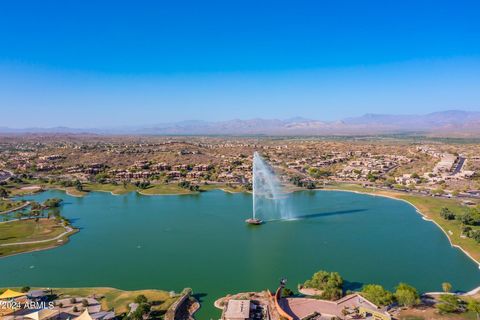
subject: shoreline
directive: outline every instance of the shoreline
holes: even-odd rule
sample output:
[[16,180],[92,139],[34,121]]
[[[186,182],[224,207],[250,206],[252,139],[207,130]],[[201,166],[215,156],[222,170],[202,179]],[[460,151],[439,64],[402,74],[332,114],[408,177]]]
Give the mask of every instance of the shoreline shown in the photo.
[[421,215],[423,220],[434,223],[446,236],[451,246],[455,248],[459,249],[468,257],[477,264],[480,270],[480,261],[476,260],[473,256],[459,245],[453,243],[448,232],[441,227],[436,221],[430,218],[424,213],[416,206],[412,203],[407,200],[383,194],[378,194],[353,190],[346,190],[335,188],[324,189],[316,189],[319,191],[328,191],[349,192],[372,196],[388,198],[394,200],[402,201],[408,204],[414,208],[417,213]]
[[[68,244],[70,241],[70,237],[74,235],[79,232],[79,229],[71,227],[70,227],[72,230],[68,232],[63,234],[62,237],[65,236],[67,241],[63,241],[59,243],[58,241],[50,246],[39,248],[34,249],[16,253],[3,256],[0,256],[0,260],[3,259],[8,258],[19,255],[31,253],[36,252],[53,249]],[[53,239],[42,240],[42,242],[48,242],[56,240],[55,238]],[[10,244],[7,244],[7,246],[10,245]]]
[[[82,198],[86,196],[92,192],[98,192],[109,193],[114,196],[119,196],[131,193],[137,193],[144,196],[175,196],[192,195],[196,195],[205,192],[216,190],[220,190],[226,193],[233,194],[247,193],[251,194],[251,191],[234,191],[228,190],[220,186],[218,188],[214,188],[206,190],[202,190],[193,192],[191,191],[184,193],[154,193],[150,194],[142,192],[142,190],[132,190],[120,193],[114,193],[113,191],[101,190],[95,190],[83,191],[85,194],[80,195],[71,193],[70,191],[64,188],[55,187],[43,189],[34,193],[29,193],[19,196],[14,197],[20,197],[28,195],[32,195],[36,193],[44,192],[50,190],[56,190],[65,192],[67,195],[78,198]],[[296,191],[301,191],[300,189]],[[21,208],[17,208],[17,210]]]

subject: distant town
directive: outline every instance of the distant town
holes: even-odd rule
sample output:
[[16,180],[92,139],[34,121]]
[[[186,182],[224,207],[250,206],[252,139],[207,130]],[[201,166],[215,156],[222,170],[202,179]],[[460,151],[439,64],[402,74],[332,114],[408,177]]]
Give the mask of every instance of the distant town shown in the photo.
[[408,142],[396,140],[360,140],[350,141],[314,139],[292,139],[189,137],[87,137],[74,135],[68,136],[56,135],[46,138],[41,135],[3,136],[0,145],[0,180],[4,181],[12,176],[20,180],[54,183],[70,187],[73,182],[78,189],[87,184],[120,185],[135,183],[145,190],[157,184],[180,184],[187,188],[212,184],[224,184],[230,187],[248,190],[251,186],[252,159],[253,151],[259,151],[281,174],[285,182],[300,187],[316,188],[328,183],[354,183],[368,186],[447,197],[480,198],[480,147],[475,144],[456,144],[425,142]]

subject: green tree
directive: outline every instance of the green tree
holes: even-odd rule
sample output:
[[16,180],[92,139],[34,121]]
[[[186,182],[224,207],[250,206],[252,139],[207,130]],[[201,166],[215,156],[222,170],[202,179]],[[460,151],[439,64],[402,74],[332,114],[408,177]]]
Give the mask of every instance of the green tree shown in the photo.
[[81,182],[77,179],[74,183],[74,186],[77,191],[83,191],[83,186]]
[[178,185],[180,188],[189,189],[191,185],[192,184],[188,181],[182,181],[178,183]]
[[329,170],[317,168],[312,167],[308,169],[308,173],[311,177],[316,178],[327,177],[331,175],[332,174]]
[[62,199],[56,198],[52,198],[50,199],[46,199],[48,200],[44,201],[43,206],[47,208],[54,208],[59,207],[61,202],[62,202]]
[[40,210],[42,208],[40,204],[38,202],[34,201],[30,201],[30,206],[31,210]]
[[198,185],[195,185],[191,184],[189,188],[190,191],[197,192],[201,189],[200,188]]
[[394,299],[394,297],[392,293],[385,289],[380,285],[372,284],[368,284],[370,285],[365,285],[362,289],[361,294],[367,299],[373,303],[379,306],[387,306],[393,303]]
[[384,185],[391,188],[396,182],[394,178],[392,177],[390,177],[386,179],[384,183]]
[[0,198],[7,198],[9,194],[7,190],[4,188],[0,188]]
[[101,184],[103,184],[107,182],[108,174],[103,172],[96,174],[95,176],[95,181]]
[[442,283],[442,290],[446,293],[450,292],[452,288],[452,286],[449,282],[446,282]]
[[341,276],[336,272],[329,272],[321,270],[315,273],[312,278],[304,282],[303,286],[309,288],[316,289],[322,291],[321,297],[325,299],[333,300],[337,300],[343,296],[343,280]]
[[294,294],[292,290],[288,288],[283,288],[282,291],[282,296],[285,297],[289,297],[294,295]]
[[146,315],[150,312],[151,306],[147,303],[142,303],[138,305],[137,309],[128,316],[128,319],[135,320],[143,320],[144,315]]
[[149,302],[148,301],[148,300],[145,295],[141,294],[139,295],[135,298],[134,302],[138,304],[145,303]]
[[379,176],[375,175],[374,174],[369,172],[367,175],[367,179],[371,182],[375,182],[378,178],[378,177]]
[[440,212],[440,215],[443,219],[448,220],[454,220],[456,216],[455,215],[451,210],[445,207],[443,207]]
[[150,185],[151,184],[150,181],[146,180],[145,181],[137,182],[135,184],[138,188],[143,189],[147,189]]
[[460,311],[460,302],[457,296],[449,294],[444,294],[440,296],[439,301],[436,305],[436,307],[441,314],[450,313],[454,313]]
[[315,189],[316,187],[316,186],[315,182],[311,181],[309,181],[305,183],[304,186],[305,188],[310,189]]
[[403,306],[410,307],[415,305],[419,303],[420,302],[419,295],[416,289],[413,287],[407,284],[403,283],[399,283],[394,294],[394,296],[399,304]]
[[470,299],[467,306],[468,310],[476,314],[477,319],[480,319],[480,301],[474,300],[475,299]]
[[466,213],[462,215],[460,219],[463,224],[468,225],[474,226],[476,225],[480,225],[480,213],[478,209],[474,208],[470,208]]
[[301,183],[302,178],[299,176],[295,176],[291,178],[290,181],[293,185],[300,187],[302,186],[302,181]]

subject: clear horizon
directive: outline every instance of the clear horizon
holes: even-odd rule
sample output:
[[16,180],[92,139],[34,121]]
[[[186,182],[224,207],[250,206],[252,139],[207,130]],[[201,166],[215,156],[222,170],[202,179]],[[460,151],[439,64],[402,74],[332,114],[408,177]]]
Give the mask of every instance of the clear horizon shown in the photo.
[[226,3],[217,1],[176,3],[143,2],[141,6],[107,1],[99,2],[66,3],[61,1],[0,3],[0,83],[1,109],[0,126],[15,128],[62,126],[76,128],[135,126],[191,120],[220,121],[235,119],[286,119],[296,117],[330,121],[371,113],[382,114],[424,114],[447,110],[480,111],[480,23],[476,16],[480,3],[471,1],[464,4],[408,1],[392,4],[376,1],[361,4],[356,2],[270,1],[259,3],[248,1]]

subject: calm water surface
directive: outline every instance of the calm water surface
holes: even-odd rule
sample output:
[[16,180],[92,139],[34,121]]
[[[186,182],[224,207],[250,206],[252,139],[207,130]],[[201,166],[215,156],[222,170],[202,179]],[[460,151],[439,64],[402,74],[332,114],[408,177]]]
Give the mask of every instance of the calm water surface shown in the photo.
[[289,286],[294,288],[319,269],[337,271],[348,281],[351,288],[358,288],[364,283],[379,283],[391,289],[400,281],[414,285],[422,291],[441,290],[441,282],[449,281],[456,290],[468,290],[480,284],[480,272],[476,264],[457,249],[451,247],[445,235],[433,223],[424,221],[407,202],[346,192],[321,191],[299,192],[291,195],[290,202],[296,213],[304,218],[292,221],[273,221],[259,227],[247,226],[243,221],[251,215],[251,196],[247,194],[231,194],[220,191],[206,192],[198,195],[168,196],[144,196],[133,193],[115,197],[107,193],[92,193],[83,198],[70,197],[59,191],[50,191],[25,198],[39,201],[56,196],[65,200],[61,212],[81,229],[68,244],[55,249],[0,259],[0,286],[24,286],[67,287],[106,286],[128,289],[154,288],[179,291],[186,286],[201,294],[202,307],[196,319],[220,318],[212,304],[215,299],[226,294],[250,290],[275,289],[280,277],[287,277]]

